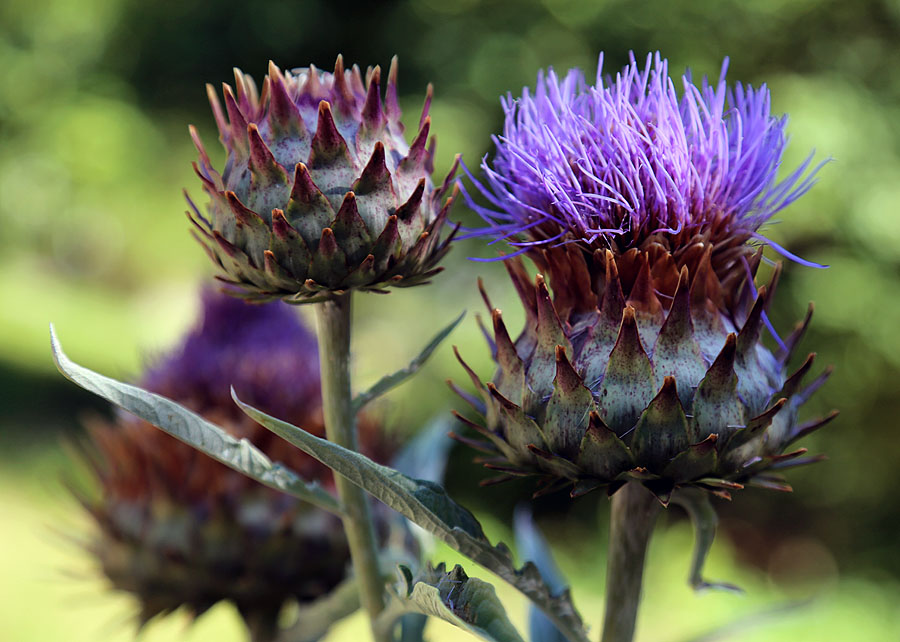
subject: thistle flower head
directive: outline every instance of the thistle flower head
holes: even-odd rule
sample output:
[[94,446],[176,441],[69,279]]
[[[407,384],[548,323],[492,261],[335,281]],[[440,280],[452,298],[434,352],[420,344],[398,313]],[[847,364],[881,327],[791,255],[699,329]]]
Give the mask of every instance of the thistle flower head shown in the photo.
[[[112,422],[93,421],[84,450],[100,488],[99,495],[84,494],[80,499],[100,527],[89,548],[114,588],[135,595],[140,606],[140,623],[183,606],[198,615],[219,601],[230,601],[240,610],[251,630],[261,634],[275,626],[281,606],[290,601],[307,602],[323,596],[344,579],[350,556],[338,517],[266,487],[204,455],[144,421],[123,413]],[[140,381],[142,386],[193,409],[239,438],[246,438],[271,458],[306,478],[330,484],[329,470],[248,418],[231,402],[230,386],[256,406],[321,436],[323,432],[316,340],[286,304],[250,305],[222,293],[204,293],[201,320],[178,347],[151,367]],[[386,461],[394,449],[371,418],[359,416],[361,448],[377,460]]]
[[384,291],[384,287],[422,285],[440,269],[436,265],[449,248],[448,239],[439,239],[453,198],[443,199],[451,186],[455,168],[438,188],[432,184],[434,137],[429,143],[431,87],[427,93],[417,133],[409,145],[404,137],[397,95],[397,66],[394,58],[387,80],[386,98],[382,101],[380,67],[370,68],[364,76],[356,66],[347,71],[339,55],[333,73],[322,73],[314,67],[284,72],[271,63],[260,91],[251,77],[235,69],[235,88],[224,85],[224,108],[213,88],[207,90],[227,159],[222,172],[215,170],[194,127],[190,130],[200,157],[195,169],[210,200],[207,217],[189,200],[196,236],[223,274],[219,277],[242,288],[246,297],[261,300],[281,298],[297,303],[317,301],[348,290]]
[[476,183],[491,205],[485,208],[468,200],[489,226],[474,233],[506,238],[524,251],[533,246],[575,243],[589,250],[610,248],[617,253],[640,247],[650,239],[662,239],[674,249],[700,237],[713,244],[758,237],[758,229],[775,214],[805,193],[813,184],[817,168],[807,173],[812,156],[779,182],[777,177],[787,140],[785,133],[786,117],[772,116],[768,88],[726,83],[727,58],[717,82],[694,82],[688,72],[679,79],[669,76],[668,62],[657,54],[647,56],[644,66],[634,60],[613,78],[603,75],[601,54],[595,84],[589,84],[581,70],[573,68],[561,80],[552,69],[539,75],[534,93],[526,88],[520,99],[509,95],[501,101],[506,115],[503,135],[495,137],[496,156],[482,163],[485,184]]
[[810,317],[773,352],[761,342],[768,307],[781,271],[777,264],[768,286],[755,286],[763,249],[750,243],[763,223],[810,188],[816,169],[805,176],[811,157],[782,182],[776,178],[785,144],[785,119],[771,116],[767,89],[725,85],[725,64],[718,83],[695,85],[687,74],[677,83],[669,77],[666,61],[657,54],[640,67],[635,60],[612,80],[599,73],[592,87],[576,69],[560,80],[552,71],[539,77],[536,91],[505,100],[506,122],[493,162],[483,164],[485,184],[476,183],[492,207],[473,206],[490,225],[474,234],[507,238],[533,261],[541,274],[532,279],[520,257],[507,257],[506,266],[525,309],[525,328],[513,341],[500,312],[487,301],[494,327],[491,350],[498,369],[488,384],[464,364],[480,397],[461,393],[482,419],[468,423],[486,439],[461,438],[488,455],[484,463],[500,473],[495,482],[530,473],[543,479],[547,491],[570,485],[574,496],[602,486],[613,492],[631,479],[641,481],[665,503],[676,489],[694,485],[722,495],[747,483],[774,488],[789,488],[775,470],[818,460],[784,449],[831,418],[800,424],[798,409],[827,378],[830,371],[804,384],[815,355],[792,373],[788,366]]

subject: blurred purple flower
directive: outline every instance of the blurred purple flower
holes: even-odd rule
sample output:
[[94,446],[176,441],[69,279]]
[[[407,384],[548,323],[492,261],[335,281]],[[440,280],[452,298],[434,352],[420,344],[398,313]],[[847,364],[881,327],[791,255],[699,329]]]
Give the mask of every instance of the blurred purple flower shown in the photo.
[[790,259],[799,259],[756,233],[760,226],[810,189],[821,163],[809,172],[813,154],[779,182],[776,178],[787,142],[785,131],[787,117],[771,115],[769,88],[735,84],[729,88],[725,81],[728,59],[724,61],[718,82],[710,84],[705,77],[698,87],[687,72],[679,83],[669,76],[667,60],[649,53],[642,68],[634,58],[614,79],[602,74],[603,55],[599,61],[595,85],[588,85],[582,70],[572,69],[561,80],[552,69],[539,73],[534,94],[527,87],[519,100],[509,94],[501,101],[506,115],[503,136],[495,136],[496,154],[493,160],[482,159],[484,184],[467,173],[491,206],[480,206],[466,193],[468,203],[489,225],[469,232],[468,237],[487,235],[509,240],[523,252],[533,245],[576,243],[622,251],[638,246],[654,233],[687,240],[705,234],[713,242],[730,237],[755,238],[768,243]]
[[277,417],[304,417],[319,405],[320,388],[316,337],[301,322],[295,310],[282,302],[254,305],[212,290],[205,290],[202,296],[202,308],[198,325],[169,356],[154,364],[145,374],[140,383],[143,387],[188,404],[197,412],[231,410],[236,420],[243,414],[232,402],[230,391],[232,385],[242,399]]
[[[293,497],[264,486],[183,443],[149,423],[122,411],[114,421],[93,420],[88,426],[89,441],[84,444],[85,457],[100,492],[77,494],[99,526],[87,546],[114,588],[137,597],[140,624],[183,607],[197,616],[221,600],[233,603],[244,618],[254,640],[271,639],[284,603],[307,603],[323,597],[347,577],[349,552],[339,518]],[[246,401],[315,435],[324,436],[316,337],[301,321],[296,310],[281,301],[256,306],[209,288],[203,292],[200,318],[176,348],[157,359],[138,384],[190,408],[237,438],[249,441],[271,459],[307,480],[331,488],[333,476],[328,468],[251,419],[231,400],[231,385]],[[361,413],[357,418],[361,450],[378,461],[387,461],[397,448],[373,417]],[[387,521],[381,520],[378,527],[386,533]]]

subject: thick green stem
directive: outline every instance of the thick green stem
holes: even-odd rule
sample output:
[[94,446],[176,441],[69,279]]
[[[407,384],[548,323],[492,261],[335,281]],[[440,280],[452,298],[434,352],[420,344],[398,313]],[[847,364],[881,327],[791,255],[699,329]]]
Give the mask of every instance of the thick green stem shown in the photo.
[[[350,293],[316,305],[316,311],[323,407],[327,439],[341,446],[356,451],[358,447],[350,384],[350,336],[351,316]],[[342,476],[335,474],[335,484],[344,509],[343,523],[360,592],[361,603],[368,613],[373,626],[373,635],[377,642],[390,641],[374,627],[375,619],[384,608],[384,583],[379,567],[375,530],[366,493]]]
[[641,595],[644,564],[648,545],[660,506],[656,498],[638,482],[632,480],[612,496],[610,537],[607,573],[605,615],[601,642],[632,642]]

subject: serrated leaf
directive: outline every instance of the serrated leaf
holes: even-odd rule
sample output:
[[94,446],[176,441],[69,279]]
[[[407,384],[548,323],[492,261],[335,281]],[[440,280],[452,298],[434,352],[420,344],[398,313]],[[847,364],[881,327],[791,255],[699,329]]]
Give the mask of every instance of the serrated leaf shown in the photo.
[[504,544],[492,545],[472,513],[452,500],[439,484],[410,478],[395,470],[378,464],[362,455],[310,434],[286,422],[279,420],[245,404],[235,397],[235,401],[253,419],[356,484],[384,503],[434,535],[455,550],[495,573],[525,595],[549,617],[570,642],[588,642],[582,622],[567,591],[561,595],[555,595],[533,563],[527,563],[520,569],[516,568],[509,549]]
[[[521,506],[515,511],[514,526],[516,544],[520,557],[534,563],[553,591],[558,594],[566,591],[567,585],[554,561],[547,542],[535,525],[530,510],[525,506]],[[566,638],[546,616],[532,605],[529,609],[529,639],[535,642],[565,642]]]
[[689,584],[696,590],[715,589],[739,593],[743,593],[742,589],[732,584],[706,581],[702,576],[703,567],[714,539],[718,520],[715,510],[711,504],[708,493],[696,488],[681,488],[672,496],[672,501],[685,509],[694,527],[695,538],[694,549],[689,579]]
[[294,623],[279,632],[276,642],[317,642],[325,636],[333,624],[357,611],[360,607],[359,591],[355,579],[351,578],[341,583],[324,596],[313,601],[300,606]]
[[402,383],[418,371],[441,343],[458,325],[465,315],[465,310],[459,317],[433,337],[433,338],[418,355],[404,368],[382,378],[366,391],[359,394],[353,399],[353,412],[355,413],[371,401],[389,391]]
[[492,585],[477,578],[469,578],[459,564],[446,573],[444,563],[435,568],[428,567],[414,580],[411,571],[402,565],[398,570],[399,581],[393,592],[392,602],[384,613],[383,626],[391,626],[398,613],[417,613],[441,619],[454,625],[461,629],[490,642],[524,642],[511,623]]
[[281,464],[273,462],[262,452],[245,439],[236,439],[224,430],[195,413],[164,397],[96,373],[71,361],[62,350],[54,329],[51,324],[51,344],[54,360],[59,371],[72,382],[143,419],[189,445],[263,484],[281,491],[338,515],[342,513],[339,501],[316,482],[307,482]]

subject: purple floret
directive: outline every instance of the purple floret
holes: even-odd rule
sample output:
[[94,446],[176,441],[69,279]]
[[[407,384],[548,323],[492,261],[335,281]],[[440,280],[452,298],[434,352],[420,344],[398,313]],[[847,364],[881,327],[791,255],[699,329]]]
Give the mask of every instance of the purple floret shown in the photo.
[[493,137],[497,151],[492,161],[482,159],[483,183],[468,175],[490,204],[485,208],[465,193],[468,203],[489,225],[467,236],[487,235],[506,240],[523,251],[534,245],[576,242],[593,247],[637,248],[651,234],[687,239],[705,233],[714,242],[724,236],[764,239],[756,234],[760,226],[811,188],[821,163],[809,172],[813,154],[780,182],[776,178],[786,144],[786,117],[771,116],[769,88],[735,84],[729,88],[725,82],[728,60],[724,61],[718,82],[710,84],[705,77],[698,87],[687,72],[677,84],[668,74],[668,62],[658,54],[648,55],[642,68],[634,58],[614,79],[603,75],[601,54],[595,84],[589,86],[581,69],[572,69],[561,80],[552,69],[540,74],[533,94],[527,87],[517,100],[510,94],[501,100],[505,113],[504,135]]
[[230,391],[232,385],[240,398],[273,415],[281,417],[305,417],[311,407],[318,407],[320,391],[316,336],[304,326],[291,306],[280,302],[255,305],[217,291],[207,290],[203,293],[200,319],[195,327],[172,353],[156,362],[146,373],[140,383],[143,387],[187,404],[197,411],[232,409],[236,417],[242,414],[232,401]]

